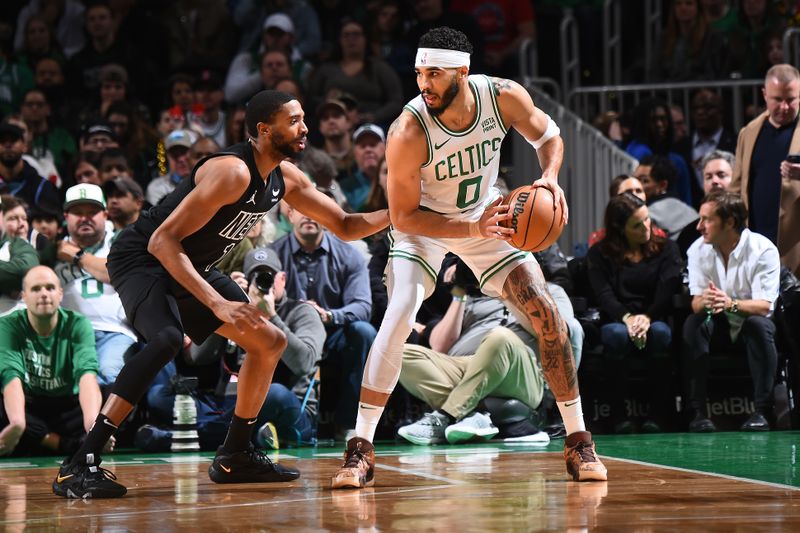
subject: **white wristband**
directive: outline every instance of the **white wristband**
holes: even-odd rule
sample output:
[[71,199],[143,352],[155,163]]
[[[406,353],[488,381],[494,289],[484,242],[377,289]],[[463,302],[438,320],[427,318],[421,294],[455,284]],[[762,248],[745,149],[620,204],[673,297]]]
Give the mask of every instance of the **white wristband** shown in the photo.
[[560,129],[557,125],[552,119],[549,115],[547,115],[548,123],[546,130],[543,134],[538,140],[534,141],[528,141],[536,150],[540,149],[544,144],[552,138],[560,134]]

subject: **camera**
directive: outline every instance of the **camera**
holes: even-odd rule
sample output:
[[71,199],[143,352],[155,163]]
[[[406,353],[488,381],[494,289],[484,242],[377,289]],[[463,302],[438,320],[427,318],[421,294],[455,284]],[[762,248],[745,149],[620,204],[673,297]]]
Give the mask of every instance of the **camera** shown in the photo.
[[255,285],[257,289],[263,293],[268,293],[272,287],[274,282],[275,273],[267,269],[260,269],[253,272],[250,277],[249,282],[251,285]]

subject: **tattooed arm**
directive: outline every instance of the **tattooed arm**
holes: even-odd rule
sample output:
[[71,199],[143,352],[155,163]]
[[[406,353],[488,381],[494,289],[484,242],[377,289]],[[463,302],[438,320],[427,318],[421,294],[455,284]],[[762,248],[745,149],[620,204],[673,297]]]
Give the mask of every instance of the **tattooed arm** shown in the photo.
[[[535,106],[533,101],[528,91],[516,82],[501,78],[492,78],[494,89],[496,93],[502,119],[505,124],[514,128],[531,143],[540,139],[547,130],[550,120],[547,114]],[[534,183],[534,187],[540,186],[549,189],[553,194],[556,202],[560,202],[563,210],[565,224],[568,219],[568,208],[564,194],[558,183],[558,175],[563,160],[564,144],[560,135],[554,135],[536,150],[542,171],[542,177]]]
[[504,299],[528,318],[539,345],[539,353],[545,378],[558,401],[564,401],[576,398],[579,394],[576,370],[566,324],[558,312],[555,302],[547,290],[544,278],[538,265],[529,263],[517,266],[509,275],[504,286]]

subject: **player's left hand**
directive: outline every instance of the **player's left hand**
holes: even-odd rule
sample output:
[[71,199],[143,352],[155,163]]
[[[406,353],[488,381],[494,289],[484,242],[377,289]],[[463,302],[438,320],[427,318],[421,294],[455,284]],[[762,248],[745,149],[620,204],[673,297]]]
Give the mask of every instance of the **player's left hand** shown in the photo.
[[562,209],[562,214],[563,224],[566,225],[568,221],[568,207],[564,193],[562,189],[558,183],[557,178],[542,176],[541,178],[533,182],[532,187],[534,188],[543,187],[551,191],[554,198],[554,204],[560,204]]

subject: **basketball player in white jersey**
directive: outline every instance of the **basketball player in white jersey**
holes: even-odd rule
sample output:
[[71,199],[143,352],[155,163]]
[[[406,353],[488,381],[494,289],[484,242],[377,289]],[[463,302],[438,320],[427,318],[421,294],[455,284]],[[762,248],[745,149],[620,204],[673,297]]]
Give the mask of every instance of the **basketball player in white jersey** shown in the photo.
[[411,330],[418,309],[433,290],[444,253],[453,251],[473,270],[485,294],[500,297],[537,338],[544,374],[556,400],[566,428],[565,457],[568,474],[575,481],[606,480],[607,471],[595,452],[591,435],[585,428],[574,361],[566,325],[547,290],[541,270],[531,254],[512,247],[508,242],[514,230],[499,225],[510,218],[496,185],[502,140],[512,126],[535,148],[544,173],[532,186],[548,188],[562,207],[566,223],[568,213],[565,198],[557,180],[563,157],[563,143],[553,119],[535,107],[528,92],[514,81],[469,74],[471,45],[463,33],[446,27],[432,29],[420,39],[415,65],[419,95],[407,105],[389,129],[386,155],[388,166],[388,192],[393,242],[386,271],[389,305],[364,370],[355,437],[348,442],[343,466],[333,475],[332,488],[360,488],[374,483],[374,432],[386,403],[399,378],[403,345]]

